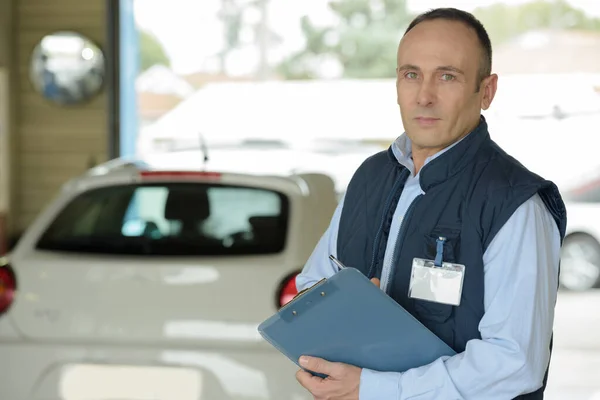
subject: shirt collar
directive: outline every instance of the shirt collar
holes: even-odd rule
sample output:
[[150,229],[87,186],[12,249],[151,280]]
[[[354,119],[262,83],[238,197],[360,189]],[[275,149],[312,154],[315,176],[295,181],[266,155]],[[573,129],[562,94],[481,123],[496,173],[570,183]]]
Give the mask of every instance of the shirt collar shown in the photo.
[[[422,190],[426,192],[433,187],[460,173],[463,169],[467,167],[480,151],[487,146],[493,146],[496,144],[491,140],[487,127],[487,123],[484,117],[480,115],[480,122],[478,126],[461,140],[432,156],[428,158],[418,175],[419,182]],[[398,147],[393,142],[389,147],[387,151],[390,161],[400,168],[406,168],[406,162],[410,166],[409,170],[414,170],[411,157],[411,146],[409,141],[405,138],[400,140]]]
[[[414,163],[412,159],[412,142],[405,132],[395,140],[392,145],[392,151],[398,162],[405,167],[411,172],[411,176],[415,176],[415,170]],[[438,157],[455,146],[467,137],[467,135],[458,141],[427,158],[423,166],[427,165],[431,161]]]

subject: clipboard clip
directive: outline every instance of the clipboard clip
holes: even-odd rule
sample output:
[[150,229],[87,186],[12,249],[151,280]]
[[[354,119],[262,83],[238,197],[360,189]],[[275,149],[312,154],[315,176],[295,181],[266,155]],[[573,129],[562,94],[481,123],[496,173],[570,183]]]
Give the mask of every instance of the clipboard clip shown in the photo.
[[338,290],[337,286],[329,281],[325,277],[309,288],[302,291],[293,299],[281,308],[278,312],[281,318],[288,322],[295,318],[300,316],[308,310],[321,302],[322,300]]
[[[324,278],[322,279],[312,286],[305,289],[299,292],[292,300],[293,301],[306,293],[313,288],[325,281],[326,281],[326,278]],[[282,308],[286,306],[287,304],[282,307]]]

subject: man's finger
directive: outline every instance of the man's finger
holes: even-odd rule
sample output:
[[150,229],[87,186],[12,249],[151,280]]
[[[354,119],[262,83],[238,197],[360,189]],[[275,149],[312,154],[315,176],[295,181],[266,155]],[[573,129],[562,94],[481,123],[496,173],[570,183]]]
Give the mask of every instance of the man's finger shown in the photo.
[[371,281],[373,283],[379,288],[380,286],[380,280],[377,278],[372,278]]
[[326,360],[316,357],[302,356],[299,360],[299,364],[304,368],[313,372],[324,374],[329,376],[335,374],[335,363],[330,362]]
[[296,378],[299,383],[305,388],[312,392],[317,386],[317,385],[321,383],[323,379],[317,376],[315,376],[304,370],[300,369],[296,374]]

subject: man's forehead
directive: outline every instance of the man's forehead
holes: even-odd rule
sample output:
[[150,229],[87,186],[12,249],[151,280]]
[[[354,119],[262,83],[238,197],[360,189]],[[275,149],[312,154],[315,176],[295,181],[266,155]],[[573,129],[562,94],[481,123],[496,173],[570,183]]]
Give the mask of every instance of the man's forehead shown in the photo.
[[461,22],[442,20],[434,20],[420,23],[405,35],[400,43],[398,51],[398,64],[408,63],[418,65],[418,63],[446,65],[450,65],[460,68],[468,68],[468,64],[472,64],[477,68],[479,61],[480,47],[475,32]]

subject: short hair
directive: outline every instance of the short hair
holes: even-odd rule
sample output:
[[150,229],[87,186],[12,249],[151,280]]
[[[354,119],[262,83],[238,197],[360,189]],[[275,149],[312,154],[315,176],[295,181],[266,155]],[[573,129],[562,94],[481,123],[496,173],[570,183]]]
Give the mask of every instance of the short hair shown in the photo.
[[422,22],[435,20],[439,19],[460,22],[474,30],[477,35],[482,51],[482,57],[480,65],[476,91],[479,91],[479,87],[482,80],[491,74],[492,64],[492,45],[488,34],[482,23],[472,14],[468,12],[454,8],[437,8],[418,15],[410,24],[403,35],[405,35],[416,26]]

